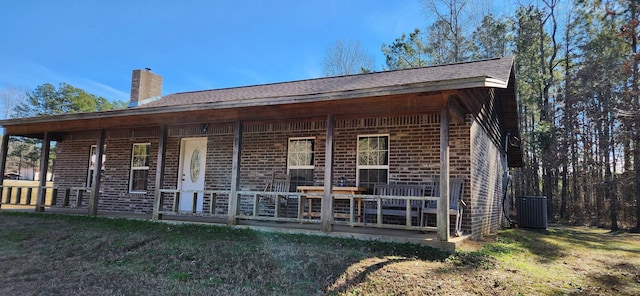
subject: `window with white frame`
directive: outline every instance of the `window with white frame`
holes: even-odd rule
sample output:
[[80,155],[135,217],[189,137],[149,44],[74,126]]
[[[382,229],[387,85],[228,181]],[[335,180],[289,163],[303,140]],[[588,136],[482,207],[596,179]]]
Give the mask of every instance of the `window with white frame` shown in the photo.
[[389,135],[364,135],[358,136],[357,157],[357,176],[359,186],[366,187],[368,194],[373,194],[373,188],[376,183],[382,183],[386,184],[388,182],[389,164]]
[[[86,183],[88,188],[91,188],[93,184],[94,168],[95,168],[97,149],[97,145],[92,145],[90,149],[90,153],[88,170],[87,179]],[[106,159],[106,146],[103,146],[102,165],[100,170],[104,171]]]
[[295,191],[297,186],[306,185],[313,185],[315,158],[315,138],[290,138],[288,145],[288,158],[287,165],[290,182],[290,190]]
[[130,182],[130,192],[146,192],[147,188],[149,168],[150,143],[136,143],[138,144],[133,144],[131,165]]

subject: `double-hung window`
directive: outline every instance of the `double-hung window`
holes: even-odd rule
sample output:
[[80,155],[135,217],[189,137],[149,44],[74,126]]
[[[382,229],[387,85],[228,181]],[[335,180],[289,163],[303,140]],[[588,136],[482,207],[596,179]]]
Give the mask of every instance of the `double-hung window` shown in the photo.
[[[87,179],[86,184],[88,188],[92,188],[93,182],[94,170],[97,157],[96,158],[97,150],[97,145],[92,145],[90,149],[89,165],[88,168]],[[101,169],[103,172],[105,168],[106,156],[106,146],[104,146],[103,149],[102,161],[102,165]]]
[[139,143],[137,144],[133,144],[131,165],[130,182],[130,192],[146,192],[147,189],[149,166],[150,143]]
[[358,137],[357,156],[357,176],[359,186],[366,187],[367,189],[367,193],[372,194],[375,183],[388,183],[389,165],[389,135],[363,135]]
[[290,182],[290,191],[295,191],[297,186],[306,185],[313,185],[315,157],[315,138],[290,138],[288,145],[288,159],[287,163]]

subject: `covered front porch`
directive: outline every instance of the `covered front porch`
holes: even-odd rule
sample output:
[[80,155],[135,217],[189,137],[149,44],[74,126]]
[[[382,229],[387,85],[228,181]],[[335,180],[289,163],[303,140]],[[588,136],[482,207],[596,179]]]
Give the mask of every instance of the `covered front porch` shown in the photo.
[[[356,234],[365,230],[378,229],[408,237],[422,237],[447,242],[455,231],[451,227],[449,188],[449,103],[440,105],[441,114],[378,114],[378,108],[369,108],[367,114],[358,116],[339,114],[326,115],[326,120],[293,118],[285,120],[237,120],[233,123],[217,122],[201,122],[150,127],[124,128],[119,126],[93,131],[50,131],[29,136],[42,139],[41,164],[48,163],[50,143],[56,140],[62,153],[69,149],[78,150],[67,144],[82,142],[92,149],[89,154],[58,156],[57,165],[64,164],[66,158],[93,158],[87,174],[88,182],[72,182],[66,177],[58,175],[52,185],[42,182],[36,186],[3,185],[2,206],[32,204],[36,211],[70,209],[92,215],[102,212],[113,212],[106,199],[123,179],[114,180],[117,168],[110,167],[119,141],[129,139],[128,145],[138,142],[150,142],[149,158],[156,159],[149,162],[147,191],[130,194],[129,198],[149,196],[153,199],[151,218],[157,220],[208,221],[218,223],[319,231],[326,233],[339,232]],[[422,186],[425,190],[398,194],[375,191],[375,179],[366,185],[364,176],[358,176],[356,159],[358,139],[370,140],[372,130],[383,130],[382,136],[393,149],[385,156],[392,165],[384,177],[384,182],[404,186]],[[424,142],[444,144],[436,148],[440,160],[435,163],[416,163],[410,166],[429,168],[419,174],[393,169],[393,163],[404,155],[410,156],[409,146],[416,145],[414,137],[401,132],[408,128],[423,130],[415,133],[424,135],[438,131],[439,137]],[[297,183],[292,179],[286,146],[300,139],[314,139],[315,167],[305,180],[298,174]],[[204,141],[203,163],[193,167],[193,151],[188,151],[189,141]],[[187,188],[185,180],[193,177],[193,170],[201,171],[205,185],[200,189]],[[275,173],[289,175],[288,186],[284,188],[271,187]],[[279,159],[256,166],[256,160],[278,154],[265,148],[281,146]],[[282,141],[274,144],[259,137],[270,132],[279,134]],[[3,137],[2,159],[6,161],[6,149],[9,137]],[[56,173],[79,169],[71,167],[56,167]],[[219,162],[213,160],[215,153],[221,154]],[[354,192],[344,192],[342,188],[355,188]],[[48,168],[42,164],[40,171],[46,172]],[[291,112],[300,114],[302,107]],[[315,188],[311,192],[303,188]],[[460,125],[468,130],[463,121]],[[139,141],[135,135],[142,135]]]

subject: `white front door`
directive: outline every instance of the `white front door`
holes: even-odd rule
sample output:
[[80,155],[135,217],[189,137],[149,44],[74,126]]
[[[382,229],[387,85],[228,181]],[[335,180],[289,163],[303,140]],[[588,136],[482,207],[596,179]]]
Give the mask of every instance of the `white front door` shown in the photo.
[[179,182],[179,187],[181,191],[179,207],[179,211],[192,211],[194,197],[194,193],[197,193],[196,206],[196,212],[202,212],[203,208],[203,196],[206,162],[207,138],[184,138],[181,142],[181,148],[180,169],[178,178]]

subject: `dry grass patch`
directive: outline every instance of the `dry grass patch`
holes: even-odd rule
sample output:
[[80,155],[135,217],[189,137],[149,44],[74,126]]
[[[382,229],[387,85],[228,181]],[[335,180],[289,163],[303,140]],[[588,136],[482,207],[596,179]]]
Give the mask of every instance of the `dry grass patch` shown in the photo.
[[369,258],[396,256],[419,258],[423,260],[442,260],[447,255],[437,250],[405,244],[393,244],[313,236],[277,234],[215,226],[177,225],[117,219],[92,218],[76,216],[0,213],[0,295],[173,295],[180,294],[203,295],[319,295],[333,292],[330,287],[351,264]]
[[434,261],[395,257],[367,259],[350,266],[337,283],[350,288],[338,288],[345,295],[640,295],[640,235],[629,233],[613,233],[600,229],[577,227],[554,227],[547,231],[534,231],[519,229],[506,230],[481,242],[466,242],[463,249],[441,261]]
[[555,227],[545,232],[516,229],[506,230],[484,241],[465,243],[463,250],[451,255],[429,248],[406,244],[395,244],[313,236],[276,234],[214,226],[176,225],[138,221],[70,216],[0,213],[0,295],[173,295],[177,294],[208,295],[529,295],[600,295],[605,294],[640,295],[640,235],[628,233],[609,233],[603,230],[573,227]]

